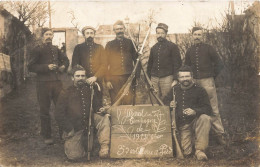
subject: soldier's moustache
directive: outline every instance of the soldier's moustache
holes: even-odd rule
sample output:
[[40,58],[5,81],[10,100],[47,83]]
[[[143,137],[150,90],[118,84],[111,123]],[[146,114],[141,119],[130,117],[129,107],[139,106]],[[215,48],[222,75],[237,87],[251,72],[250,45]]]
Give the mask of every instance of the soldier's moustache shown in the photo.
[[77,84],[79,87],[82,86],[85,82],[85,80],[79,80],[78,82],[77,80]]
[[164,39],[162,37],[158,37],[157,39],[158,41],[162,41]]
[[92,42],[93,41],[93,37],[88,37],[87,40],[88,42]]
[[53,41],[52,40],[51,38],[48,38],[44,41],[49,42]]
[[123,35],[125,33],[123,32],[118,32],[117,35]]

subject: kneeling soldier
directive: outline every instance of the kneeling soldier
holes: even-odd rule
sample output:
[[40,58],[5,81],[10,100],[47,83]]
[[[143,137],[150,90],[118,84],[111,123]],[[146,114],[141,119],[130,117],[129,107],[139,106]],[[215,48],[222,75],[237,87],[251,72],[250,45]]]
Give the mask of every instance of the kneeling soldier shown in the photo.
[[[191,68],[188,66],[182,66],[178,71],[178,75],[179,85],[174,86],[174,90],[170,92],[165,98],[164,101],[166,105],[170,105],[170,107],[176,107],[176,120],[177,126],[179,130],[181,138],[181,145],[185,157],[189,157],[192,153],[192,137],[194,134],[195,140],[195,155],[198,160],[207,160],[207,155],[206,157],[205,151],[208,146],[209,138],[209,133],[211,126],[211,121],[210,117],[212,114],[212,110],[209,99],[207,93],[204,88],[197,85],[193,82],[193,78]],[[175,101],[171,101],[173,100],[173,91],[175,95]]]
[[76,64],[71,71],[72,77],[73,85],[66,90],[61,92],[56,108],[56,118],[58,122],[63,129],[64,130],[63,137],[65,140],[65,153],[69,159],[73,160],[84,157],[86,151],[88,141],[87,132],[89,128],[89,118],[91,103],[92,102],[93,111],[93,115],[94,125],[97,130],[97,134],[99,143],[101,148],[98,155],[102,158],[108,157],[110,138],[110,123],[109,116],[106,112],[106,109],[102,107],[102,101],[100,89],[98,85],[94,83],[94,92],[93,101],[91,101],[91,90],[90,85],[86,83],[86,72],[84,68]]

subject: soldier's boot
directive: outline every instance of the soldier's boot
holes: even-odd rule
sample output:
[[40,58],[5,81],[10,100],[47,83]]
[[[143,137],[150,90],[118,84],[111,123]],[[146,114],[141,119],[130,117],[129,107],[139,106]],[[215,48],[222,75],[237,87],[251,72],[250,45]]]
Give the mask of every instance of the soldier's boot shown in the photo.
[[197,159],[197,160],[202,161],[204,161],[208,160],[207,156],[206,155],[203,151],[199,150],[196,150],[195,154]]
[[109,150],[109,146],[104,144],[102,145],[101,146],[99,153],[99,157],[102,158],[108,158],[109,154],[108,156]]
[[219,134],[215,136],[216,140],[218,143],[218,144],[223,145],[227,145],[226,139],[224,135],[225,134]]

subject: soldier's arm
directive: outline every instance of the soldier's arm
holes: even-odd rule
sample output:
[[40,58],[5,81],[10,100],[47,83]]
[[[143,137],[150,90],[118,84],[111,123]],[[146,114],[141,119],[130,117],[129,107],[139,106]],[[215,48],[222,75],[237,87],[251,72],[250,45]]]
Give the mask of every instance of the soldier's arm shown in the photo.
[[45,73],[50,71],[48,65],[50,64],[41,64],[37,61],[39,61],[40,52],[40,48],[37,47],[35,48],[30,52],[30,56],[28,65],[28,69],[30,72],[41,73]]
[[191,61],[190,56],[191,52],[190,54],[190,49],[189,49],[186,51],[184,64],[190,66],[191,66]]
[[98,78],[100,78],[104,77],[105,74],[107,70],[105,54],[105,51],[102,45],[101,44],[98,48],[98,61],[99,61],[98,63],[99,67],[96,73],[95,72],[95,76]]
[[110,76],[110,70],[108,70],[110,64],[109,63],[109,59],[110,55],[109,57],[110,53],[110,44],[109,41],[106,45],[104,53],[104,59],[105,57],[104,61],[105,69],[106,69],[105,73],[105,77],[104,77],[106,82],[108,82],[110,79],[109,80]]
[[79,49],[78,44],[74,49],[72,57],[71,67],[73,67],[78,64],[81,65],[81,63],[79,59]]
[[191,109],[195,110],[196,114],[197,118],[198,117],[202,114],[205,114],[210,116],[212,112],[212,107],[211,107],[208,95],[205,89],[203,88],[201,88],[199,94],[198,92],[198,97],[197,106]]
[[167,106],[170,106],[170,103],[173,99],[173,89],[171,89],[168,93],[164,98],[165,99],[162,99],[164,104]]
[[214,48],[210,46],[209,49],[209,53],[211,57],[212,62],[213,62],[214,73],[214,77],[215,79],[223,68],[224,66],[222,61]]
[[73,127],[68,118],[68,111],[69,99],[70,93],[69,95],[67,91],[62,90],[60,94],[56,105],[55,114],[55,118],[59,126],[62,127],[63,130],[68,133],[69,132],[73,129]]
[[94,85],[94,89],[93,104],[93,108],[94,112],[99,112],[99,110],[102,106],[102,92],[98,90],[98,89],[97,85]]
[[59,48],[58,50],[58,55],[59,59],[60,63],[59,61],[60,65],[58,66],[63,66],[64,64],[65,68],[65,70],[66,72],[69,66],[69,60],[67,56],[65,55],[67,54],[63,54]]
[[177,80],[177,72],[180,67],[181,67],[182,63],[180,52],[180,51],[177,45],[173,45],[172,56],[174,68],[173,69],[173,79],[176,80]]

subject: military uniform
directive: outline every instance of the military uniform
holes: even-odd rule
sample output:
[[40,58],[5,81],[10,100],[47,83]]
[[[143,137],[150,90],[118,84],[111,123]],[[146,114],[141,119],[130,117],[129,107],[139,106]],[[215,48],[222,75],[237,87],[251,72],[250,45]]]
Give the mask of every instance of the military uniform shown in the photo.
[[57,47],[50,44],[44,44],[35,47],[31,52],[31,56],[29,60],[28,67],[29,71],[37,73],[37,85],[36,83],[38,101],[40,106],[41,131],[42,136],[47,139],[51,137],[51,127],[49,111],[51,102],[52,99],[55,105],[59,95],[62,88],[62,82],[60,81],[60,77],[61,73],[57,70],[49,70],[48,65],[51,64],[55,64],[59,67],[63,65],[65,66],[65,72],[69,65],[69,59],[61,53]]
[[[116,99],[115,99],[119,91],[126,82],[131,73],[132,73],[134,65],[134,62],[136,62],[137,54],[131,40],[126,38],[124,38],[121,40],[115,39],[107,43],[105,50],[106,54],[107,63],[108,69],[106,76],[106,81],[110,81],[113,85],[113,89],[109,90],[112,105],[114,103]],[[132,91],[130,90],[129,94],[124,98],[123,103],[124,104],[131,104],[132,98]]]
[[[174,86],[176,105],[175,114],[176,112],[176,120],[177,126],[180,132],[181,140],[181,144],[183,151],[184,155],[190,155],[192,152],[192,136],[195,132],[195,150],[199,150],[204,152],[208,145],[209,137],[209,133],[211,126],[210,117],[212,114],[212,110],[207,93],[203,88],[195,84],[191,85],[188,89],[183,89],[179,84]],[[173,93],[174,92],[170,91],[163,101],[168,106],[173,99]],[[185,115],[183,112],[187,108],[192,108],[196,113],[196,115],[190,116]]]
[[[91,102],[91,90],[89,84],[85,84],[79,87],[72,86],[67,89],[62,91],[59,98],[56,109],[56,117],[59,124],[63,129],[67,134],[74,129],[75,133],[81,130],[88,128],[90,108]],[[102,106],[102,102],[101,93],[98,89],[96,85],[94,85],[94,89],[93,104],[92,102],[94,112],[92,116],[93,116],[94,124],[97,130],[98,140],[101,146],[101,148],[105,146],[107,149],[110,142],[110,121],[108,115],[100,115],[96,113]],[[87,144],[86,137],[81,146],[86,149]]]
[[153,85],[161,94],[159,97],[162,99],[166,96],[169,91],[170,91],[172,82],[177,79],[176,73],[177,71],[180,67],[182,63],[178,46],[171,42],[165,39],[163,41],[159,42],[156,43],[151,49],[150,55],[149,57],[147,69],[147,73],[151,78]]
[[103,78],[106,71],[107,70],[105,65],[104,50],[103,46],[99,44],[97,44],[93,42],[85,42],[81,44],[79,44],[77,45],[74,50],[72,58],[72,67],[78,64],[85,68],[86,72],[86,76],[89,78],[90,77],[96,76],[97,77],[100,84],[102,83],[101,80]]
[[207,91],[213,111],[212,119],[213,131],[217,134],[224,134],[224,129],[221,120],[218,107],[218,103],[216,90],[214,78],[219,74],[223,67],[223,64],[220,58],[217,53],[213,48],[213,47],[207,44],[201,43],[191,46],[187,51],[185,57],[185,64],[190,66],[192,69],[194,77],[196,83],[202,87]]

